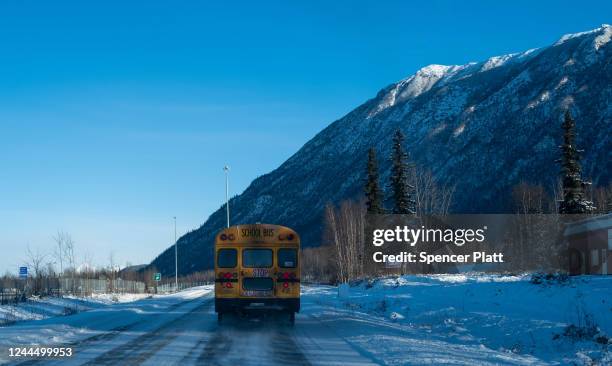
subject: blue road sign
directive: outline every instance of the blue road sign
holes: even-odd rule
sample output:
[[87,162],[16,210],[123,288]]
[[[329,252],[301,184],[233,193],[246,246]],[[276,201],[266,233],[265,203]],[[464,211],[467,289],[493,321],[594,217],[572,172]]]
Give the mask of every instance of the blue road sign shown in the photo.
[[26,278],[28,274],[28,270],[27,267],[19,267],[19,277],[22,278]]

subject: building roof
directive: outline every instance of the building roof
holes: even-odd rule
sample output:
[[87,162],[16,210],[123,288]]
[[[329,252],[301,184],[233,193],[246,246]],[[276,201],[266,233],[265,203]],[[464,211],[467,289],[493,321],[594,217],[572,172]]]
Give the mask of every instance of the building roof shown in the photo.
[[575,235],[580,233],[593,231],[597,230],[608,229],[612,229],[612,214],[606,214],[597,216],[596,216],[581,220],[568,224],[564,232],[565,236]]

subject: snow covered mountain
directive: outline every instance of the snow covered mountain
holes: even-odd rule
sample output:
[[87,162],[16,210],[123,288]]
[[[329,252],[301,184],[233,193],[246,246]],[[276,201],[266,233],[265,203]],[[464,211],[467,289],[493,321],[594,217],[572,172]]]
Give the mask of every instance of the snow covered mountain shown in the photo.
[[[283,224],[294,228],[301,234],[304,246],[318,245],[321,239],[322,213],[326,203],[361,196],[363,189],[367,148],[377,148],[383,182],[387,183],[390,167],[389,160],[392,132],[400,127],[407,136],[407,149],[415,162],[432,170],[439,182],[457,184],[453,207],[455,212],[500,212],[508,209],[511,187],[522,180],[551,187],[560,169],[555,162],[561,136],[560,119],[564,111],[569,108],[577,121],[578,145],[584,149],[583,174],[595,184],[609,184],[612,168],[612,69],[611,26],[604,25],[592,31],[563,36],[558,42],[545,48],[491,58],[486,61],[453,66],[435,65],[426,66],[411,76],[383,89],[374,97],[330,125],[305,144],[300,150],[275,170],[254,180],[244,192],[230,201],[233,224],[260,222]],[[212,262],[213,235],[225,224],[224,210],[219,209],[198,229],[180,238],[181,253],[191,253],[179,259],[184,273],[210,268]],[[167,274],[174,270],[173,250],[167,250],[151,263]]]

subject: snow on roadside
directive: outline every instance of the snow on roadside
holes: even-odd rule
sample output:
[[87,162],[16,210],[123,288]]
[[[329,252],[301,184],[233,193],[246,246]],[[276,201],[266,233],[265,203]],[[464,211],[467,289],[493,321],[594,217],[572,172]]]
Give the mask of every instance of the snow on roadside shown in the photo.
[[[13,324],[17,322],[31,320],[39,320],[59,316],[68,315],[99,308],[103,306],[120,303],[128,303],[152,297],[150,294],[131,294],[111,293],[109,294],[94,294],[88,297],[78,297],[74,296],[33,298],[27,301],[13,305],[0,305],[0,326]],[[177,294],[155,295],[156,298],[173,298],[188,299],[201,296],[201,291],[199,287],[182,291]]]
[[[147,294],[92,294],[92,296],[87,298],[87,300],[104,304],[120,303],[131,302],[147,298],[151,295]],[[72,298],[74,297],[68,296],[65,298]]]
[[[312,316],[338,324],[334,328],[350,342],[388,364],[404,364],[418,356],[420,360],[429,360],[433,363],[446,363],[454,359],[458,365],[475,361],[479,364],[548,364],[552,363],[607,364],[611,361],[612,333],[612,276],[573,277],[566,282],[545,282],[537,285],[530,282],[530,276],[501,276],[476,274],[462,275],[434,275],[391,277],[357,283],[351,286],[348,296],[338,299],[336,287],[317,286],[305,288],[303,294],[304,310]],[[359,326],[350,326],[351,322],[359,322]]]
[[33,298],[29,299],[25,302],[9,305],[0,305],[0,326],[13,324],[17,322],[31,320],[39,320],[59,316],[69,315],[98,308],[102,306],[117,303],[131,302],[145,298],[149,296],[148,294],[95,294],[90,297],[77,297],[73,296]]
[[[212,292],[214,286],[210,285],[187,289],[175,294],[161,295],[156,295],[151,298],[139,299],[132,297],[135,301],[127,302],[130,297],[123,297],[124,302],[109,302],[105,299],[101,299],[97,302],[91,302],[93,309],[68,316],[40,318],[34,318],[34,320],[18,322],[13,325],[0,327],[0,348],[29,345],[64,345],[75,342],[122,327],[133,325],[140,325],[144,327],[155,327],[158,322],[162,322],[176,316],[180,316],[181,311],[171,311],[175,306],[188,307],[197,306],[198,301],[190,301],[204,297]],[[160,315],[155,317],[156,321],[142,324],[145,316],[150,314]],[[58,302],[71,302],[72,299],[54,299]],[[0,363],[7,361],[4,354],[0,354]]]

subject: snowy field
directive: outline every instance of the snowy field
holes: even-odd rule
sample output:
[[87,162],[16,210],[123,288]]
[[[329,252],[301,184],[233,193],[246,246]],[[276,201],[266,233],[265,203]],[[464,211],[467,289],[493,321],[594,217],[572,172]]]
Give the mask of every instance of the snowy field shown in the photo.
[[[441,365],[609,365],[612,361],[607,338],[612,332],[612,277],[575,277],[568,281],[546,280],[539,284],[531,284],[528,277],[446,275],[442,276],[406,276],[356,283],[339,297],[337,286],[304,286],[301,311],[293,328],[281,317],[253,318],[229,318],[217,325],[211,286],[198,287],[174,294],[120,303],[101,298],[96,308],[73,315],[22,322],[0,329],[0,347],[35,344],[72,345],[77,355],[69,360],[50,360],[49,364],[80,364],[209,365]],[[1,355],[0,361],[9,362],[6,353]]]
[[484,364],[549,364],[612,365],[612,342],[608,337],[612,336],[612,277],[571,277],[568,282],[546,281],[540,284],[530,284],[530,277],[441,275],[437,276],[407,276],[360,283],[351,287],[347,297],[338,300],[336,287],[306,288],[304,298],[309,300],[309,314],[334,320],[336,324],[344,319],[360,319],[356,322],[345,322],[346,326],[335,327],[336,331],[356,346],[366,351],[383,363],[391,365],[414,364]]

